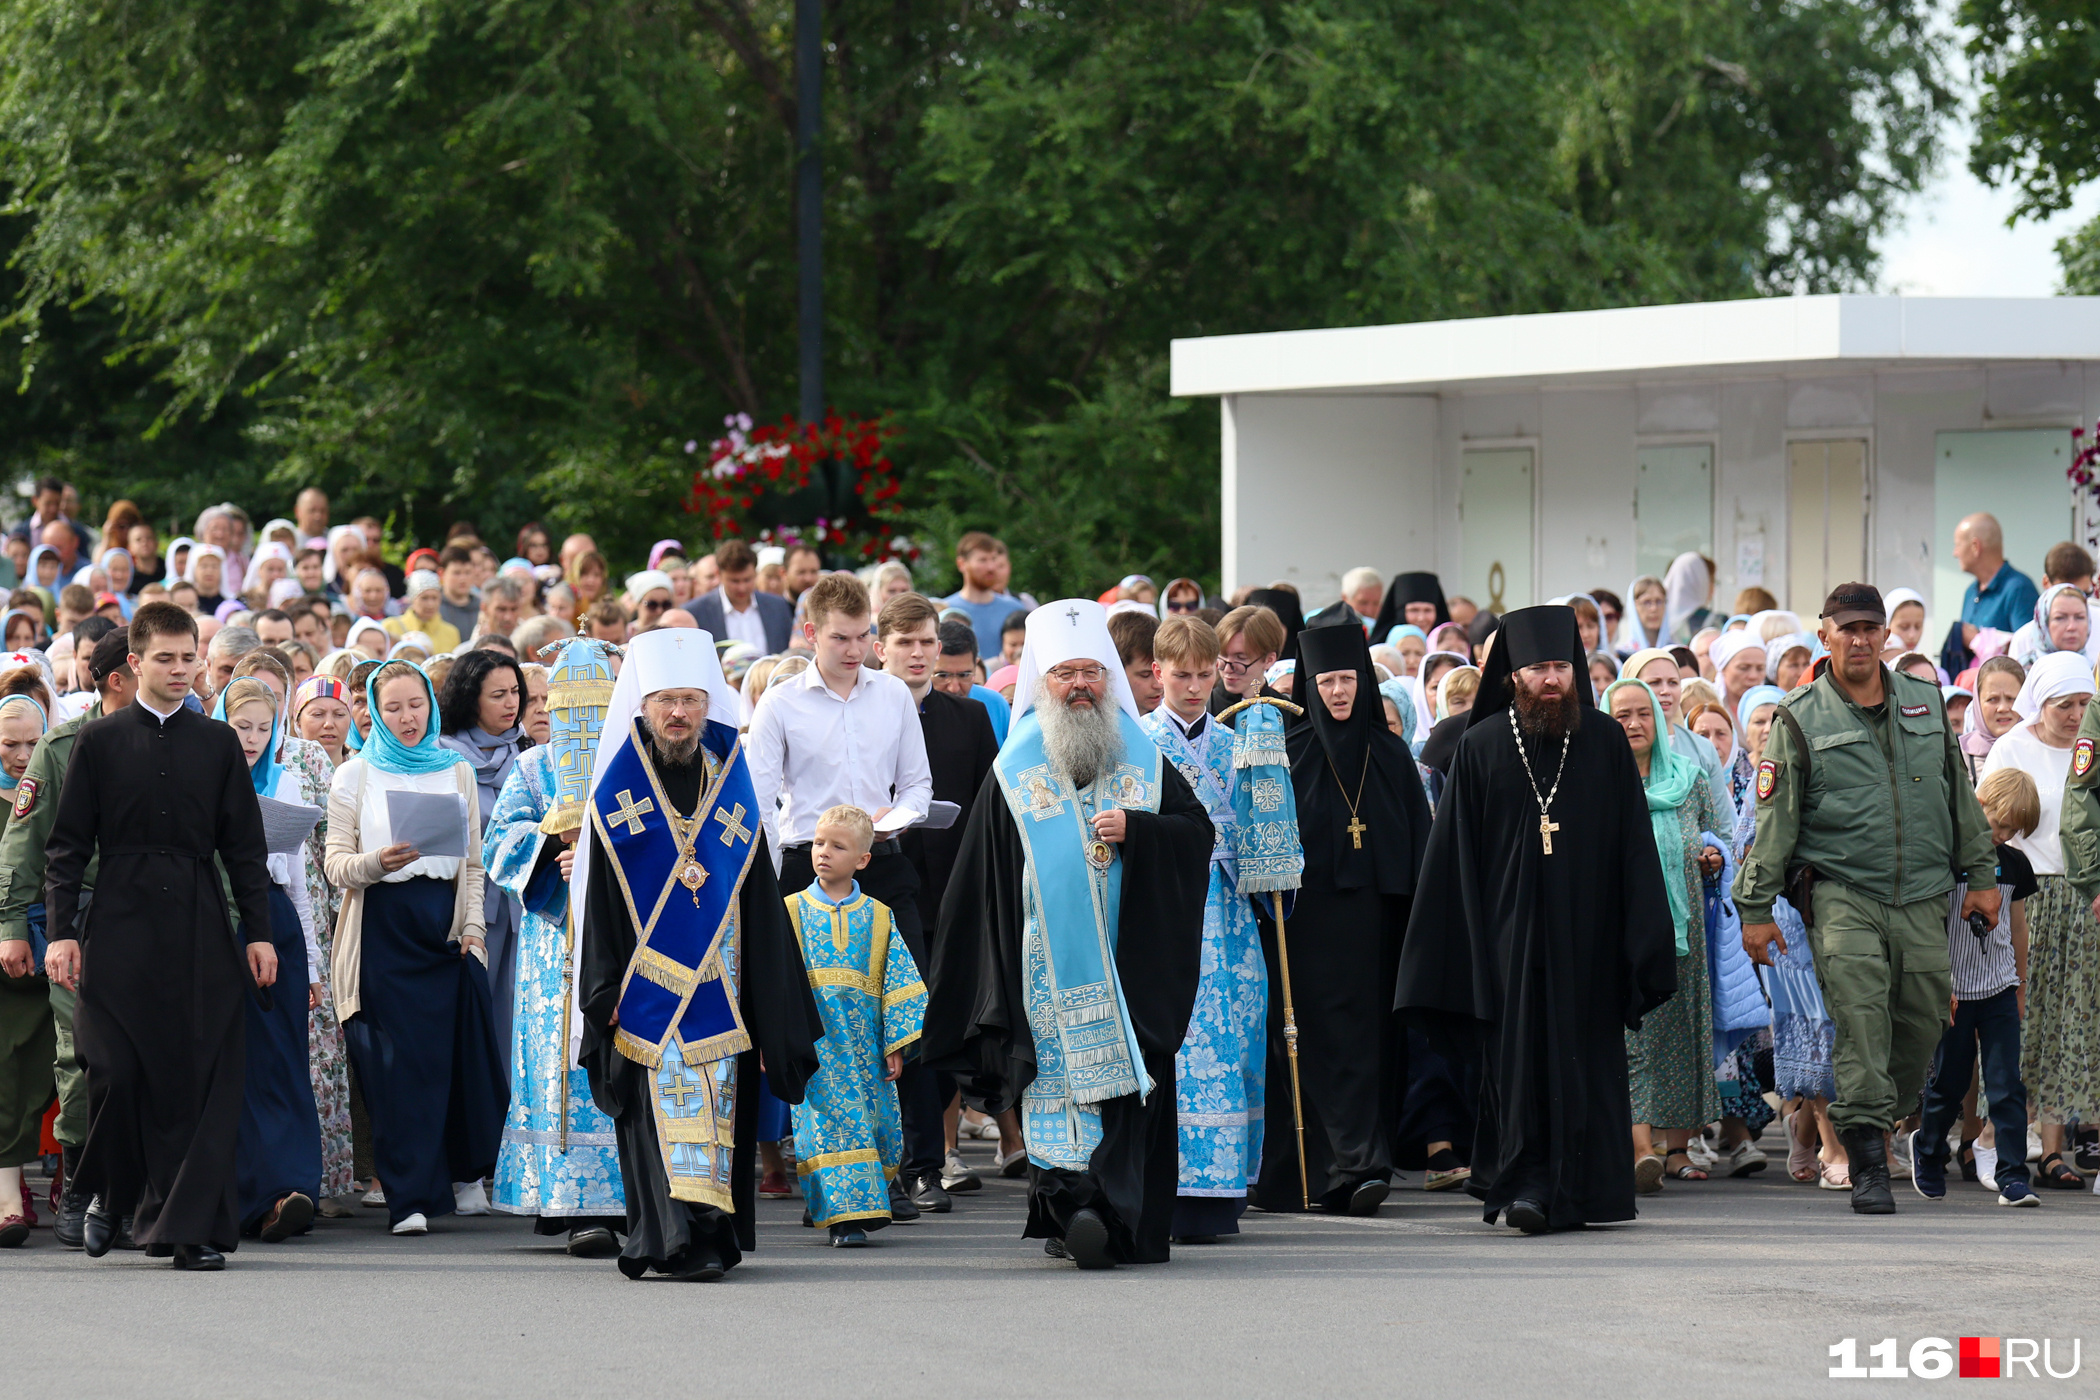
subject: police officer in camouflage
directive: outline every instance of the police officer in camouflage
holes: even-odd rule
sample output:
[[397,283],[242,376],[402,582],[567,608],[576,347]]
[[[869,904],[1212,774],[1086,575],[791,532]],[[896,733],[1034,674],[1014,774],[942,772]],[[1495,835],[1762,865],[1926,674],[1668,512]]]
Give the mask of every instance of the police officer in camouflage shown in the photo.
[[1961,912],[1980,912],[1995,924],[1999,901],[1991,829],[1969,784],[1938,687],[1881,665],[1888,620],[1877,588],[1850,582],[1831,592],[1821,613],[1821,636],[1831,655],[1822,673],[1783,700],[1756,772],[1757,834],[1734,885],[1745,947],[1755,961],[1770,965],[1770,944],[1787,948],[1770,908],[1782,893],[1803,913],[1826,1006],[1835,1026],[1834,1067],[1837,1096],[1829,1115],[1851,1159],[1852,1209],[1863,1214],[1893,1214],[1885,1133],[1917,1103],[1950,1007],[1947,899],[1960,871],[1970,881]]

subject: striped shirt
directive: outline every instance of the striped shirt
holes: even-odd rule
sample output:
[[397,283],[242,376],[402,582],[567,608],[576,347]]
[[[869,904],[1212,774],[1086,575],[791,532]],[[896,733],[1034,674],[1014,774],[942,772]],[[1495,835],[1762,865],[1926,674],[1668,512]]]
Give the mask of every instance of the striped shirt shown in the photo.
[[1997,923],[1986,938],[1978,939],[1959,912],[1967,890],[1966,881],[1959,882],[1951,898],[1948,934],[1953,995],[1958,1000],[1978,1000],[1998,994],[2020,983],[2011,940],[2011,918],[2014,903],[2032,897],[2039,885],[2026,855],[2010,845],[1996,846],[2000,911]]

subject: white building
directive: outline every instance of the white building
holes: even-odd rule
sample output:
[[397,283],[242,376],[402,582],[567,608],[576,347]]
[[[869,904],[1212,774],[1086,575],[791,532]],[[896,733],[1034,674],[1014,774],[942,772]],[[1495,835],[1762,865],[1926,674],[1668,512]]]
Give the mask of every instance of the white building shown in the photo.
[[2003,522],[2010,561],[2037,579],[2047,546],[2089,534],[2068,475],[2074,429],[2100,413],[2100,298],[1954,299],[1832,295],[1176,340],[1172,348],[1172,393],[1221,399],[1224,587],[1291,580],[1311,607],[1338,596],[1341,569],[1435,569],[1448,591],[1503,610],[1597,585],[1617,591],[1690,549],[1717,561],[1717,607],[1755,583],[1811,618],[1831,584],[1852,579],[1917,588],[1931,601],[1931,640],[1944,636],[1967,580],[1950,558],[1954,522],[1981,509]]

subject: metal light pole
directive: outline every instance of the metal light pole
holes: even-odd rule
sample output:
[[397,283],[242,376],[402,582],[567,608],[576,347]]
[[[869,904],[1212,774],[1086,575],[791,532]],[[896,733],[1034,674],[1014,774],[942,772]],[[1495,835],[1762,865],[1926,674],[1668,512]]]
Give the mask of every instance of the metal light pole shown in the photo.
[[822,31],[821,0],[795,0],[795,31],[797,118],[796,206],[799,291],[800,417],[807,424],[821,421],[825,408],[822,344],[823,304],[821,163],[818,144],[821,123]]

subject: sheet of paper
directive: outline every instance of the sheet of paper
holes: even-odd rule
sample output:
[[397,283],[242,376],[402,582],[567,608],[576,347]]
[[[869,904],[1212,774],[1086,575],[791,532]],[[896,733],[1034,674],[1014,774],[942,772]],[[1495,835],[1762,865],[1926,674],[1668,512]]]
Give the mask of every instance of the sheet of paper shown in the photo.
[[287,802],[261,795],[258,800],[263,820],[267,851],[272,854],[289,853],[297,850],[307,838],[324,814],[318,806]]
[[958,804],[933,799],[930,803],[930,809],[924,820],[918,824],[922,829],[939,830],[951,828],[960,815],[961,809]]
[[921,820],[924,814],[914,809],[900,806],[892,808],[873,824],[878,838],[891,838]]
[[428,793],[395,789],[388,791],[388,820],[393,843],[409,843],[424,857],[460,858],[465,856],[466,818],[462,801],[456,792]]

